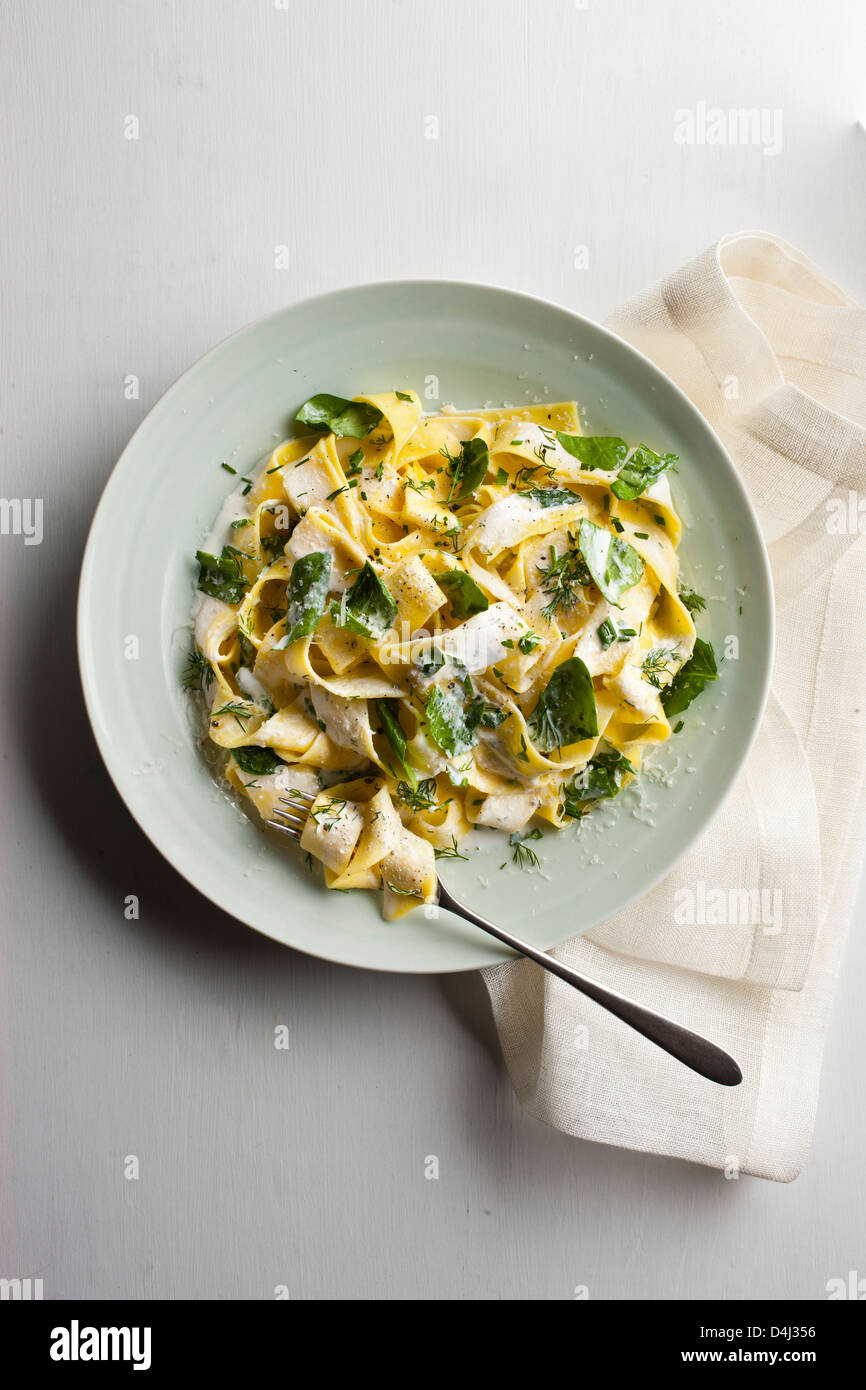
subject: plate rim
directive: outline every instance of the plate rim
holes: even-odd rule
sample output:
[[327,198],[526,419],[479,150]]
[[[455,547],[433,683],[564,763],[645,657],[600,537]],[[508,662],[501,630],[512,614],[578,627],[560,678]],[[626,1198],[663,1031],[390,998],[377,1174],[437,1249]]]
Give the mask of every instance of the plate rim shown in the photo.
[[[96,541],[101,514],[126,457],[154,414],[219,352],[295,308],[310,308],[352,293],[423,288],[490,292],[562,313],[614,345],[663,381],[691,420],[710,434],[728,464],[728,485],[735,487],[757,537],[756,555],[767,592],[767,638],[755,715],[739,756],[728,771],[723,791],[707,820],[699,821],[699,828],[685,838],[673,861],[623,900],[616,912],[625,911],[670,875],[719,816],[749,758],[765,716],[772,683],[776,633],[775,591],[767,547],[757,513],[736,465],[716,430],[685,392],[658,364],[613,330],[558,301],[494,282],[436,277],[418,277],[351,283],[310,296],[295,298],[264,315],[249,320],[211,346],[173,381],[144,415],[122,449],[102,487],[90,522],[83,551],[76,598],[76,644],[78,669],[88,721],[102,761],[117,794],[143,834],[177,874],[215,907],[278,945],[335,965],[394,974],[460,974],[520,960],[510,950],[496,949],[491,938],[483,937],[497,957],[481,965],[466,963],[432,969],[427,965],[388,965],[377,961],[349,960],[280,938],[259,924],[230,910],[173,860],[171,849],[144,821],[120,783],[107,750],[108,736],[97,716],[96,679],[85,658],[88,615],[86,611],[87,585],[95,561]],[[553,951],[575,937],[570,933],[544,949]]]

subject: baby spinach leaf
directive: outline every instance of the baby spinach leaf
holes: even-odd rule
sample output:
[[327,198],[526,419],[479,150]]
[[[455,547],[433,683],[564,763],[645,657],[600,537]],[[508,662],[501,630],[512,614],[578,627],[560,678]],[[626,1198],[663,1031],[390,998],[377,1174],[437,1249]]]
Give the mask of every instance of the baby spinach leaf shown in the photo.
[[629,760],[618,750],[611,749],[599,752],[590,760],[586,768],[562,786],[565,813],[571,816],[580,816],[586,802],[614,797],[619,793],[626,775],[634,775],[636,770]]
[[702,691],[707,684],[718,679],[718,673],[712,644],[697,637],[691,658],[680,669],[671,682],[661,693],[661,700],[665,713],[668,718],[683,712]]
[[369,403],[357,402],[326,393],[320,393],[307,400],[298,411],[296,417],[297,422],[309,426],[313,431],[331,432],[340,437],[363,438],[383,419],[382,412]]
[[480,725],[485,728],[496,729],[509,717],[509,711],[489,701],[481,700],[482,707],[480,717]]
[[313,633],[325,609],[331,574],[331,556],[329,552],[311,552],[295,561],[290,576],[287,596],[288,602],[286,634],[274,645],[274,650],[284,649],[301,638]]
[[644,573],[644,562],[636,550],[617,536],[586,519],[582,519],[578,531],[578,544],[585,563],[593,580],[605,598],[611,603],[621,607],[618,601],[624,592],[639,582]]
[[578,504],[582,502],[582,498],[570,490],[559,488],[532,488],[520,494],[522,496],[528,496],[545,508]]
[[281,767],[288,765],[271,748],[258,746],[239,747],[232,750],[232,757],[243,772],[254,775],[260,774],[265,775],[275,772]]
[[431,737],[444,752],[452,756],[465,752],[474,744],[483,709],[484,702],[480,700],[473,701],[466,709],[449,693],[435,686],[426,705],[426,720]]
[[579,657],[572,657],[559,665],[539,697],[535,708],[527,721],[530,733],[542,752],[548,753],[555,749],[575,743],[598,734],[597,712],[592,678],[584,662]]
[[640,444],[634,451],[611,486],[611,491],[619,500],[633,500],[643,493],[666,471],[678,462],[678,456],[674,454],[658,455],[646,445]]
[[489,456],[487,444],[479,437],[462,442],[460,455],[450,460],[449,471],[453,479],[452,485],[447,501],[449,505],[465,502],[481,484],[486,476],[489,464]]
[[518,649],[523,655],[529,655],[536,647],[540,645],[543,639],[530,630],[523,634],[516,642],[512,639],[504,639],[502,642],[503,647],[512,650]]
[[447,596],[450,602],[453,615],[457,620],[462,620],[487,610],[490,604],[480,587],[470,575],[461,570],[454,569],[435,576],[435,581]]
[[196,558],[200,566],[197,586],[200,591],[234,606],[241,602],[248,586],[243,573],[243,552],[230,545],[224,545],[221,553],[218,557],[201,550],[196,550]]
[[582,436],[571,435],[557,431],[556,436],[560,444],[566,451],[580,462],[582,469],[589,470],[597,469],[610,470],[619,466],[627,455],[628,445],[620,437]]
[[398,700],[376,699],[375,704],[382,723],[384,732],[413,790],[417,787],[417,776],[406,760],[407,738],[399,720],[399,704]]
[[391,594],[369,562],[365,562],[356,582],[339,603],[332,603],[331,616],[336,625],[346,627],[359,634],[377,640],[390,628],[399,609]]
[[415,664],[422,677],[427,678],[431,676],[445,664],[445,656],[441,649],[431,644],[418,654]]

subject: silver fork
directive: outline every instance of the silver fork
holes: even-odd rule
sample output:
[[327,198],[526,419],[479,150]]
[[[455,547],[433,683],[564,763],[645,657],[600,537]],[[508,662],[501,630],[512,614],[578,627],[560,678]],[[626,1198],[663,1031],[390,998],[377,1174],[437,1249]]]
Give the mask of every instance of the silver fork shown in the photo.
[[[620,993],[604,986],[559,961],[554,957],[492,923],[463,904],[438,880],[438,904],[494,937],[511,949],[532,960],[597,1003],[682,1063],[709,1080],[725,1086],[736,1086],[742,1081],[742,1072],[733,1057],[711,1041]],[[308,793],[293,788],[289,796],[278,798],[287,811],[277,807],[267,825],[299,841],[315,798]]]

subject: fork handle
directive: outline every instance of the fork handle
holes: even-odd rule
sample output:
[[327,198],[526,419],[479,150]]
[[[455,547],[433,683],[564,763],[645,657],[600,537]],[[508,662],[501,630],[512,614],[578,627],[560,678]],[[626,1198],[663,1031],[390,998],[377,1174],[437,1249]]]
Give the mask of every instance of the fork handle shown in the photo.
[[682,1063],[709,1080],[721,1085],[736,1086],[742,1081],[742,1072],[733,1057],[711,1041],[620,993],[602,985],[474,912],[454,897],[439,881],[439,905],[488,933],[513,950],[522,954],[567,983],[620,1019]]

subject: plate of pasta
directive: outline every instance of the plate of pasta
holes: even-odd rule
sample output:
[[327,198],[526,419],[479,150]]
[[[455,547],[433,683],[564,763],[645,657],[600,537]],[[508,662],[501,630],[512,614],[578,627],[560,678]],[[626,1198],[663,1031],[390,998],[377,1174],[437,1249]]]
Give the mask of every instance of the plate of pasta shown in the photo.
[[[506,954],[435,905],[438,873],[481,912],[546,947],[599,923],[660,880],[712,818],[742,765],[761,718],[769,681],[773,618],[768,563],[753,512],[719,440],[684,396],[648,361],[610,333],[560,307],[495,287],[411,281],[346,290],[292,307],[238,333],[187,372],[147,417],[117,465],[95,516],[82,571],[78,641],[87,707],[103,757],[130,810],[171,863],[213,901],[267,935],[319,956],[380,969],[431,971],[477,968]],[[295,790],[314,800],[299,846],[288,845],[265,824]]]

